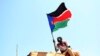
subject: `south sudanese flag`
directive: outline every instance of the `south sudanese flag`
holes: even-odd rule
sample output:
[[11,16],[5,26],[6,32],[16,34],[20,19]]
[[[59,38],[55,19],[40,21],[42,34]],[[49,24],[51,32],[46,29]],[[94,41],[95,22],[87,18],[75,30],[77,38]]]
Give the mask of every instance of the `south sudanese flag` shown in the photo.
[[71,18],[71,14],[70,10],[69,10],[66,8],[64,3],[61,3],[57,9],[57,10],[54,11],[54,12],[47,14],[48,19],[51,30],[51,32],[53,32],[59,29],[59,28],[63,28],[67,26],[67,24],[70,19],[68,18]]

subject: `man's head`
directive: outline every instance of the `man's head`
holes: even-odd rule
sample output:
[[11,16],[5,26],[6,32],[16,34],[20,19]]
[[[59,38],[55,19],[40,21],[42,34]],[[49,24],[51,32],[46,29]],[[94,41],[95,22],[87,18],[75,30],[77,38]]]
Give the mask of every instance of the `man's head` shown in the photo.
[[57,41],[60,42],[62,42],[62,37],[57,37]]

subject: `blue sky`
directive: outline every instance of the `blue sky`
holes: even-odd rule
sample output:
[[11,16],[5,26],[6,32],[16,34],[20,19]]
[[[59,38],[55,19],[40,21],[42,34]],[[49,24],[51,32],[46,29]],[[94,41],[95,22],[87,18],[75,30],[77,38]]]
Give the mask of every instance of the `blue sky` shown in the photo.
[[50,31],[46,14],[51,12],[55,10],[59,6],[61,2],[65,2],[66,7],[72,12],[72,17],[68,24],[68,27],[63,28],[58,30],[59,31],[54,32],[54,34],[55,40],[58,36],[62,36],[64,40],[68,42],[72,47],[74,50],[78,50],[80,52],[81,56],[100,56],[99,52],[100,50],[100,30],[100,19],[99,15],[100,11],[99,11],[100,9],[99,4],[100,6],[99,0],[0,0],[0,52],[0,56],[16,56],[16,44],[18,44],[18,56],[26,56],[31,51],[41,51],[54,52],[54,49],[52,41],[52,37]]

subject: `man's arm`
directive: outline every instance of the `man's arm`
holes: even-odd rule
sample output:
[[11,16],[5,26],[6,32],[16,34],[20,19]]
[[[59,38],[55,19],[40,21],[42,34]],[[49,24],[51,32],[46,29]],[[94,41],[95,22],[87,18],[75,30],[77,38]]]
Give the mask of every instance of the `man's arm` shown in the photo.
[[56,45],[54,38],[53,41],[56,53],[58,50],[59,50],[57,46]]
[[57,45],[55,49],[56,51],[57,53],[59,49],[58,50]]

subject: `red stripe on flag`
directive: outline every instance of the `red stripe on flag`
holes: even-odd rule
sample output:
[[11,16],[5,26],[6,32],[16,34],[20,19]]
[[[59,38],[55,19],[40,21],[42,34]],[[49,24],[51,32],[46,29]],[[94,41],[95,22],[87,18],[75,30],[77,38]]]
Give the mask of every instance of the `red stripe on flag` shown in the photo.
[[54,17],[53,23],[55,24],[56,23],[60,21],[66,20],[72,17],[70,16],[72,15],[70,11],[69,10],[65,10],[62,14],[57,17]]

